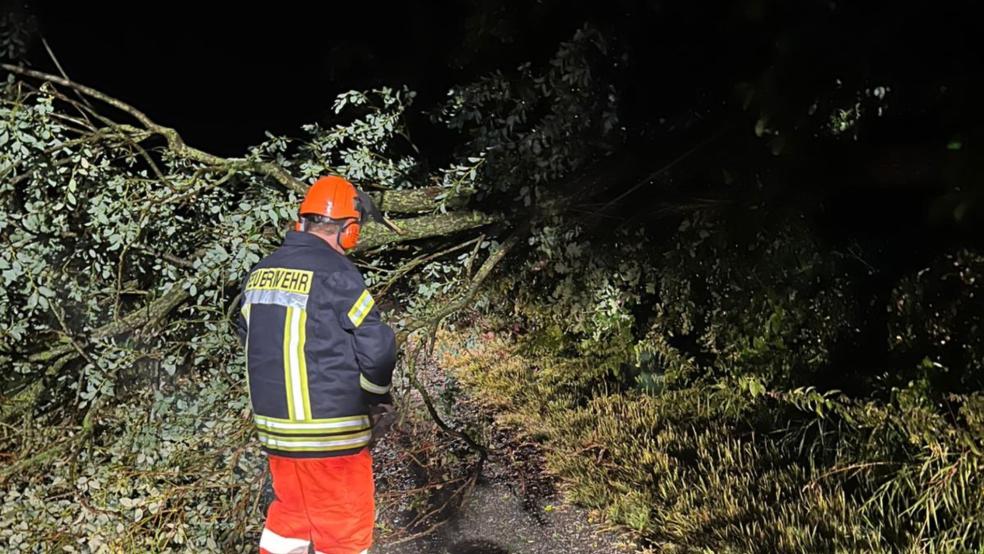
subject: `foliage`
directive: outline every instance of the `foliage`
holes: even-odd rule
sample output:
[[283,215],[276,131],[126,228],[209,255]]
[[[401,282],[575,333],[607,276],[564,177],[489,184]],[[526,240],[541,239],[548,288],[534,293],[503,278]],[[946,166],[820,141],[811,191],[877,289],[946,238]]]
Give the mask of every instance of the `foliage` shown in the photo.
[[[979,331],[981,265],[978,252],[961,248],[883,285],[873,297],[871,279],[884,279],[857,244],[831,245],[806,221],[781,210],[758,214],[759,224],[750,229],[741,210],[697,210],[680,218],[673,233],[659,237],[622,228],[608,242],[584,233],[581,224],[563,224],[535,229],[528,256],[488,294],[483,328],[450,332],[439,341],[442,363],[473,393],[544,442],[551,471],[561,478],[571,500],[597,509],[609,519],[633,530],[657,551],[784,552],[974,552],[980,547],[984,500]],[[882,344],[864,344],[872,336],[886,337]]]
[[[855,273],[839,252],[823,251],[802,221],[788,219],[762,226],[745,237],[722,221],[715,222],[699,211],[681,222],[676,238],[662,258],[655,311],[650,333],[678,344],[692,343],[689,354],[696,359],[695,368],[709,374],[753,377],[769,385],[784,387],[815,384],[819,373],[830,365],[834,348],[852,339],[855,328],[851,287]],[[687,377],[670,371],[669,378]]]
[[[602,46],[598,33],[583,31],[540,75],[525,65],[530,85],[546,92],[536,109],[547,107],[549,116],[527,114],[505,134],[489,127],[475,132],[448,167],[425,170],[403,124],[412,91],[387,88],[342,94],[334,101],[332,122],[306,125],[300,139],[272,136],[238,160],[193,155],[167,131],[116,122],[59,86],[7,78],[0,103],[0,312],[0,362],[3,366],[0,447],[9,457],[0,477],[5,486],[0,538],[10,551],[35,551],[41,543],[66,551],[234,551],[252,548],[262,512],[263,460],[250,436],[239,344],[231,330],[239,282],[254,263],[278,244],[284,229],[293,221],[297,196],[257,168],[269,162],[305,180],[336,171],[374,188],[403,191],[437,183],[447,192],[437,195],[432,211],[446,212],[445,199],[463,191],[480,190],[490,182],[486,157],[499,167],[532,143],[588,131],[598,121],[588,110],[601,110],[583,59]],[[377,255],[363,265],[370,286],[384,290],[387,302],[403,302],[406,317],[429,313],[471,276],[483,254],[496,248],[498,240],[450,235]],[[486,109],[486,80],[450,97],[473,112]],[[578,165],[586,145],[558,154],[552,176]],[[585,121],[571,127],[567,117],[580,109]],[[509,155],[487,153],[513,143]],[[540,171],[530,158],[525,171]],[[456,132],[465,126],[447,122]]]
[[527,207],[537,199],[538,186],[557,181],[590,162],[599,152],[598,141],[618,141],[617,99],[610,77],[598,71],[609,52],[604,37],[594,28],[586,27],[577,31],[571,41],[562,44],[545,69],[536,68],[530,62],[520,65],[513,76],[497,71],[473,83],[450,90],[448,100],[434,116],[435,120],[464,135],[460,150],[477,160],[484,158],[481,170],[488,193],[501,192],[517,193]]
[[948,403],[957,416],[954,420],[937,412],[918,389],[899,390],[890,402],[852,400],[803,388],[783,392],[751,388],[731,380],[646,393],[641,391],[611,392],[582,358],[558,357],[553,350],[531,358],[529,348],[493,331],[470,335],[467,331],[443,335],[438,345],[442,361],[473,393],[546,443],[549,468],[562,479],[569,499],[601,511],[608,519],[633,530],[660,551],[778,552],[849,551],[884,552],[971,552],[983,539],[979,523],[984,504],[982,473],[981,394],[955,397]]
[[[0,272],[4,286],[0,290],[0,360],[4,395],[2,444],[9,457],[1,476],[6,485],[0,539],[11,550],[35,551],[39,541],[69,551],[231,551],[250,544],[261,520],[262,458],[250,438],[240,347],[229,325],[240,279],[250,267],[277,244],[283,228],[293,220],[297,198],[247,169],[192,162],[156,145],[143,133],[121,125],[96,125],[74,115],[70,101],[54,88],[35,89],[12,79],[5,86],[0,115]],[[335,106],[344,116],[330,130],[311,125],[298,147],[277,136],[250,151],[247,160],[273,160],[306,176],[342,170],[392,186],[407,186],[398,177],[416,165],[411,157],[392,157],[384,147],[394,141],[408,93],[383,90],[341,96]]]
[[[383,302],[403,307],[396,321],[440,314],[509,231],[520,232],[523,246],[473,302],[492,329],[443,335],[445,362],[476,395],[522,423],[549,447],[550,465],[572,497],[666,551],[972,551],[984,541],[981,473],[984,257],[972,243],[929,248],[894,259],[881,253],[899,240],[890,226],[863,244],[788,197],[815,194],[819,205],[838,204],[827,157],[864,142],[874,120],[910,90],[861,80],[788,91],[769,69],[757,83],[727,83],[727,93],[698,91],[686,106],[624,104],[618,78],[628,54],[594,27],[586,24],[545,63],[525,63],[452,88],[444,102],[428,113],[452,145],[452,155],[436,166],[414,146],[405,123],[416,95],[402,87],[348,92],[335,98],[330,119],[305,126],[298,138],[272,136],[237,160],[189,155],[167,132],[115,122],[62,87],[8,77],[0,101],[0,378],[0,451],[4,457],[0,538],[10,551],[35,551],[40,543],[71,552],[252,550],[262,511],[263,463],[250,437],[239,347],[230,329],[239,280],[293,222],[297,187],[262,170],[268,162],[303,180],[335,171],[389,193],[439,186],[427,216],[449,211],[447,200],[475,190],[478,207],[503,214],[507,224],[379,249],[360,265]],[[947,140],[945,150],[963,165],[941,177],[945,191],[934,206],[943,221],[969,226],[974,208],[973,140]],[[672,161],[703,120],[728,123]],[[626,109],[643,119],[630,138]],[[898,176],[863,168],[883,184]],[[676,109],[669,120],[637,114]],[[9,54],[21,43],[3,42]]]
[[984,258],[979,252],[962,249],[942,257],[933,264],[902,280],[892,292],[889,307],[888,333],[891,349],[914,362],[917,355],[923,356],[918,364],[914,363],[910,378],[924,380],[934,390],[981,390],[984,386],[984,375],[981,371],[984,359],[984,294],[981,276],[984,271]]

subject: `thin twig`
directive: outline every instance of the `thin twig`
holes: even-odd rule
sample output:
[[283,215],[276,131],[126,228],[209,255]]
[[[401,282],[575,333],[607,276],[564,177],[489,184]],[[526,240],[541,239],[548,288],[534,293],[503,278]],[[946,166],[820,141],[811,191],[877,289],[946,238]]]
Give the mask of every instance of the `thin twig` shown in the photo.
[[[411,384],[420,395],[431,418],[437,426],[447,434],[459,437],[467,444],[469,448],[479,454],[480,458],[478,463],[480,468],[484,463],[488,457],[488,451],[486,447],[480,444],[468,434],[452,427],[446,422],[441,417],[437,412],[430,394],[422,384],[417,377],[416,362],[418,349],[411,358],[410,371],[408,377]],[[431,340],[436,334],[436,332],[431,334]]]
[[399,267],[393,271],[393,275],[387,280],[377,294],[380,297],[385,296],[389,289],[402,277],[417,267],[423,264],[457,251],[462,249],[474,243],[478,245],[485,239],[485,235],[481,235],[479,238],[472,239],[441,251],[416,258]]
[[[69,79],[69,77],[63,68],[46,39],[42,36],[41,41],[49,56],[63,78]],[[80,100],[91,108],[92,107],[86,98],[76,91],[76,94]],[[87,121],[88,117],[80,109],[80,112]]]
[[606,203],[603,209],[598,211],[605,211],[610,207],[614,205],[640,188],[649,184],[658,177],[666,173],[674,167],[719,138],[724,135],[727,129],[724,129],[707,138],[655,171],[649,174],[634,185]]
[[403,329],[397,337],[398,343],[403,344],[411,334],[419,330],[430,327],[462,309],[469,304],[480,289],[484,282],[494,269],[516,245],[529,229],[528,225],[524,225],[513,232],[499,247],[496,251],[490,254],[471,280],[469,288],[455,301],[450,303],[429,317],[416,322]]

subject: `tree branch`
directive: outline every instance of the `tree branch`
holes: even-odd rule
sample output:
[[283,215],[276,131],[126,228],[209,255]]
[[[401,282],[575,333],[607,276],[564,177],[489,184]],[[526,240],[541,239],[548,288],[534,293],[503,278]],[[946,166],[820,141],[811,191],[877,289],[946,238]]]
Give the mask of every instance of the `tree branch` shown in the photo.
[[484,282],[495,268],[526,234],[529,229],[528,225],[524,225],[513,232],[482,264],[471,281],[468,289],[455,301],[448,304],[442,309],[424,319],[412,323],[399,332],[397,339],[398,344],[402,345],[412,333],[422,329],[432,327],[445,318],[464,308],[472,301]]
[[377,207],[383,212],[402,213],[417,213],[433,211],[443,201],[448,209],[464,208],[468,200],[475,192],[470,189],[463,189],[455,191],[441,187],[434,186],[424,188],[393,191],[373,191],[369,193]]
[[404,233],[397,234],[380,225],[373,223],[367,224],[361,236],[356,252],[362,252],[376,247],[438,236],[443,236],[480,227],[495,222],[496,218],[480,212],[451,212],[453,213],[425,215],[413,218],[398,220]]
[[[286,170],[278,164],[243,158],[225,158],[213,155],[188,145],[174,128],[159,124],[142,111],[127,103],[87,86],[78,83],[67,78],[8,64],[1,64],[2,68],[15,74],[36,79],[70,88],[77,93],[100,101],[136,119],[145,129],[139,129],[130,125],[114,123],[103,119],[103,123],[122,131],[122,135],[135,135],[131,143],[143,141],[148,133],[162,136],[167,142],[168,149],[178,156],[208,165],[255,172],[272,178],[283,186],[300,194],[304,194],[309,186],[295,178]],[[453,191],[443,187],[434,186],[415,189],[386,191],[374,191],[369,194],[381,211],[395,213],[423,213],[436,210],[443,201],[446,208],[454,209],[464,207],[474,191],[466,188]],[[56,93],[60,98],[73,104],[80,109],[84,107],[61,94]],[[158,170],[158,178],[163,178]]]
[[112,97],[97,90],[61,77],[8,64],[2,64],[0,67],[15,74],[49,82],[70,88],[89,97],[100,101],[133,117],[146,129],[165,138],[171,151],[181,157],[209,165],[228,167],[253,171],[272,178],[282,185],[301,194],[305,193],[309,186],[294,177],[282,167],[276,164],[241,158],[224,158],[210,154],[187,145],[175,129],[158,124],[142,111],[127,103]]

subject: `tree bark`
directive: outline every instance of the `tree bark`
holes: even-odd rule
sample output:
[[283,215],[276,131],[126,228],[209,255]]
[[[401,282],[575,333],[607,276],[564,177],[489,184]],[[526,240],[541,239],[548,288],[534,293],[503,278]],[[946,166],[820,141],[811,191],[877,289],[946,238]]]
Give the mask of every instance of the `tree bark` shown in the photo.
[[384,212],[397,213],[419,213],[433,211],[438,207],[442,199],[439,198],[441,194],[448,194],[443,200],[447,209],[459,209],[464,207],[474,191],[470,189],[464,189],[454,192],[441,187],[435,186],[417,189],[389,191],[374,191],[369,193],[379,209]]
[[396,225],[400,227],[402,234],[395,233],[378,224],[371,223],[366,225],[355,252],[361,252],[382,246],[432,237],[445,236],[463,231],[477,228],[494,222],[496,218],[480,212],[472,211],[428,215],[393,221]]

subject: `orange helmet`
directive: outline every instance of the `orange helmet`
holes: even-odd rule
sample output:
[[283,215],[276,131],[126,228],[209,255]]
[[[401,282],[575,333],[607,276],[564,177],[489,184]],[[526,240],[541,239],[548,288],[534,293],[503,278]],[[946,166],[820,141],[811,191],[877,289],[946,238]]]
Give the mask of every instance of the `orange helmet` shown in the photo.
[[[341,228],[338,241],[340,246],[345,249],[350,249],[356,246],[361,228],[362,210],[360,203],[360,196],[354,185],[342,177],[336,176],[326,176],[320,178],[313,183],[308,190],[298,212],[301,219],[309,214],[328,218],[340,224]],[[298,222],[297,229],[302,230],[302,223]]]

